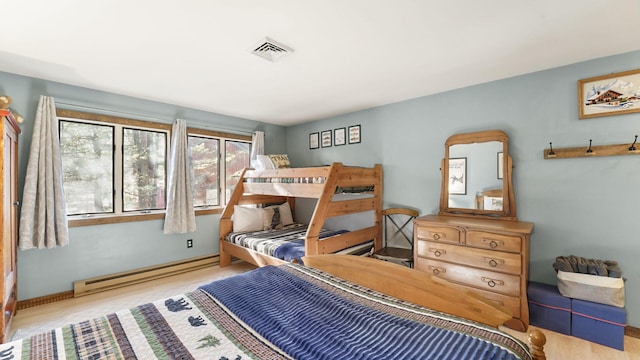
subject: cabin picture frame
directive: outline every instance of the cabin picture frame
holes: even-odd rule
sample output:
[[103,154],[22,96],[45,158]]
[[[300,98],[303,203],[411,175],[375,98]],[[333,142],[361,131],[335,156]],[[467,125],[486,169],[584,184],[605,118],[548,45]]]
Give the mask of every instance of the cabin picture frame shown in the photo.
[[579,118],[584,119],[640,112],[640,69],[631,70],[578,80],[578,92]]

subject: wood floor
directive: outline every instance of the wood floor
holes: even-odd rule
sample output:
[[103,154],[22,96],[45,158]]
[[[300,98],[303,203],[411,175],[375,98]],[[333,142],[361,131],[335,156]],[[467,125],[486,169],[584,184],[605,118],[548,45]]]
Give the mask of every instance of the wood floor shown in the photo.
[[[252,269],[253,265],[242,262],[238,262],[229,267],[221,268],[217,266],[157,280],[139,285],[57,302],[21,310],[16,315],[12,323],[11,331],[12,339],[17,339],[30,336],[50,329],[93,318],[148,302],[188,292],[215,279],[225,277]],[[602,359],[611,360],[640,360],[640,339],[625,336],[625,352],[621,351],[573,337],[542,329],[548,339],[544,350],[548,359],[577,360]],[[525,341],[527,334],[504,328],[504,330]]]
[[216,279],[222,278],[253,269],[256,266],[243,262],[237,262],[228,267],[222,268],[218,266],[185,273],[140,284],[52,303],[25,309],[19,310],[11,323],[10,338],[14,340],[30,336],[52,329],[81,321],[98,317],[124,309],[185,293],[193,290]]

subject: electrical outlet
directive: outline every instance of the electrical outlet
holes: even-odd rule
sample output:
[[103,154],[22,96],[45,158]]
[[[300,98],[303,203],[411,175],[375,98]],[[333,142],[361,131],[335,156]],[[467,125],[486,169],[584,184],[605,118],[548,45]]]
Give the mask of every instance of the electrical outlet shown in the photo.
[[193,246],[193,239],[187,239],[187,248],[192,248]]

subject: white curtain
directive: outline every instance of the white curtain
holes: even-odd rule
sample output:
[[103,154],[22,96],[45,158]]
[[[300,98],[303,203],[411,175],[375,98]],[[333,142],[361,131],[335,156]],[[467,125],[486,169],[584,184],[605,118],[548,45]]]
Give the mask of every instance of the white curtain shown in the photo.
[[41,95],[36,115],[24,186],[20,221],[19,244],[20,249],[25,250],[35,248],[51,248],[68,245],[69,241],[65,198],[63,186],[63,179],[57,119],[54,98]]
[[171,153],[169,165],[169,173],[167,201],[167,207],[165,215],[164,230],[164,234],[192,232],[196,230],[195,211],[193,206],[192,189],[192,178],[189,157],[189,153],[186,125],[186,121],[181,119],[177,119],[172,128]]
[[252,144],[250,157],[250,161],[251,167],[256,168],[258,167],[257,162],[257,155],[264,155],[264,132],[260,131],[255,131],[252,137]]

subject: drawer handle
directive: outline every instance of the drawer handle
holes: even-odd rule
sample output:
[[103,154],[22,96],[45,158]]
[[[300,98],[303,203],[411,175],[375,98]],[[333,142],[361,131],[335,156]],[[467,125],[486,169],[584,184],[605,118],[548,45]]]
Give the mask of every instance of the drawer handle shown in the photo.
[[433,235],[433,239],[435,240],[439,240],[441,238],[440,234],[436,233]]
[[499,265],[503,265],[505,262],[504,260],[500,259],[495,259],[491,258],[483,257],[483,261],[487,261],[490,267],[495,267]]
[[433,254],[437,257],[439,257],[446,254],[446,250],[438,249],[436,249],[430,248],[429,251],[434,253]]
[[441,273],[445,273],[446,271],[446,269],[435,267],[431,267],[433,275],[439,275]]
[[488,239],[484,239],[483,237],[482,242],[486,244],[487,244],[493,249],[497,248],[499,246],[503,246],[505,245],[504,241],[498,240]]
[[503,286],[504,284],[504,282],[500,280],[493,279],[484,277],[482,277],[482,281],[487,283],[488,286],[492,288],[496,286],[497,285]]

